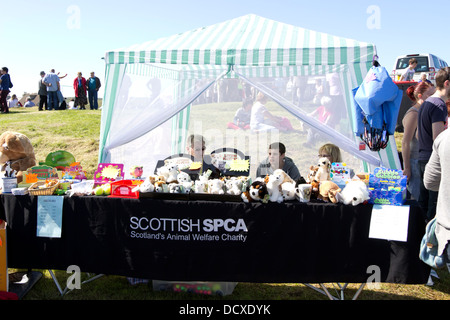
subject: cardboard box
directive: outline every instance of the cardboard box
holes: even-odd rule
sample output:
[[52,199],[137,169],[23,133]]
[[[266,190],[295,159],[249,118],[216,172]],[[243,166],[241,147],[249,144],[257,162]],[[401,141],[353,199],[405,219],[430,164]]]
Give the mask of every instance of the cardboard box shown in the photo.
[[8,282],[9,280],[7,264],[7,252],[6,229],[6,222],[0,220],[0,291],[7,292],[9,289],[9,284]]
[[406,194],[407,176],[403,176],[402,170],[398,170],[383,168],[376,168],[373,174],[370,174],[369,181],[369,192],[370,198],[369,203],[376,204],[398,205],[399,206],[403,205],[406,198]]

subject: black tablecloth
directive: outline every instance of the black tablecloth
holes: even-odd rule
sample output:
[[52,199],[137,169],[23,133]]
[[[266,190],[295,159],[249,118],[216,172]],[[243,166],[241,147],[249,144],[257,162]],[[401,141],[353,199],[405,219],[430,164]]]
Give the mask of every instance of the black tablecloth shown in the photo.
[[372,205],[345,206],[341,204],[288,202],[282,203],[256,203],[204,201],[161,200],[148,198],[134,199],[87,196],[83,197],[63,197],[62,238],[46,238],[36,237],[37,214],[37,196],[23,196],[1,195],[0,218],[7,221],[8,258],[10,268],[54,269],[65,270],[71,265],[78,265],[82,272],[111,274],[152,279],[192,281],[220,281],[294,283],[314,283],[339,282],[362,283],[375,274],[370,265],[380,269],[380,282],[412,284],[426,283],[430,269],[418,259],[419,246],[425,227],[420,209],[415,202],[411,202],[408,237],[407,243],[368,238]]

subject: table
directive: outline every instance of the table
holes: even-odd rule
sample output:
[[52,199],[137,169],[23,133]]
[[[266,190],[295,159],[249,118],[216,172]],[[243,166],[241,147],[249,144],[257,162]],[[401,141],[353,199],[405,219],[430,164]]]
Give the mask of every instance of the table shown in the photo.
[[0,219],[7,220],[8,258],[9,268],[22,268],[66,270],[70,265],[77,265],[82,272],[118,275],[150,279],[194,281],[224,281],[278,283],[363,283],[372,275],[368,268],[373,265],[380,268],[379,282],[410,284],[422,284],[427,282],[430,269],[418,259],[420,241],[425,229],[422,214],[416,202],[408,202],[411,206],[407,243],[368,238],[372,205],[346,206],[342,204],[289,202],[281,203],[260,203],[166,200],[145,198],[135,199],[88,196],[64,196],[61,238],[36,238],[37,196],[17,196],[1,194]]

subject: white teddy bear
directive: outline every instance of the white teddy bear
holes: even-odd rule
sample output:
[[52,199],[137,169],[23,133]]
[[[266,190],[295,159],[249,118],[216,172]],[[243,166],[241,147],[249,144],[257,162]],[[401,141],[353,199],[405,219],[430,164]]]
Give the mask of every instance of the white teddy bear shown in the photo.
[[286,182],[281,185],[281,190],[284,201],[293,200],[295,200],[296,196],[296,193],[295,182]]
[[177,180],[177,176],[179,172],[177,164],[168,164],[157,169],[157,174],[160,175],[164,176],[165,178],[166,183],[171,183],[176,181]]
[[182,172],[178,173],[177,178],[178,183],[182,185],[186,193],[189,193],[191,190],[193,186],[193,182],[189,174],[185,172],[181,171]]
[[355,206],[364,202],[370,199],[369,193],[366,185],[363,181],[359,180],[353,180],[349,181],[342,191],[339,194],[339,201],[347,205],[351,204]]
[[194,187],[194,192],[197,193],[207,193],[207,189],[208,183],[207,185],[207,180],[203,180],[201,179],[199,180],[195,180]]
[[218,179],[213,179],[208,181],[208,193],[213,194],[224,194],[224,183],[222,180]]
[[269,175],[268,181],[266,185],[269,195],[269,200],[272,202],[279,202],[279,203],[283,202],[283,197],[280,189],[280,185],[282,184],[284,180],[284,176],[282,174],[273,172],[275,173]]
[[145,179],[143,183],[137,186],[132,189],[132,192],[134,192],[138,191],[142,193],[152,192],[155,190],[154,183],[151,176]]
[[243,185],[243,181],[239,179],[235,178],[231,178],[233,179],[227,180],[226,185],[227,193],[233,195],[240,195],[242,192]]

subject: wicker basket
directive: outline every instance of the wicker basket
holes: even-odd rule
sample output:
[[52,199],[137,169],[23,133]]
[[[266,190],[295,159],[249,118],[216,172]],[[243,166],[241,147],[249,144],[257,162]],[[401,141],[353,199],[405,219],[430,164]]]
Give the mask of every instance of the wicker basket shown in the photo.
[[58,186],[58,184],[55,185],[50,187],[42,188],[38,188],[39,186],[44,185],[45,185],[45,182],[41,181],[43,182],[37,182],[31,185],[28,189],[29,194],[32,195],[40,196],[41,195],[52,195]]

